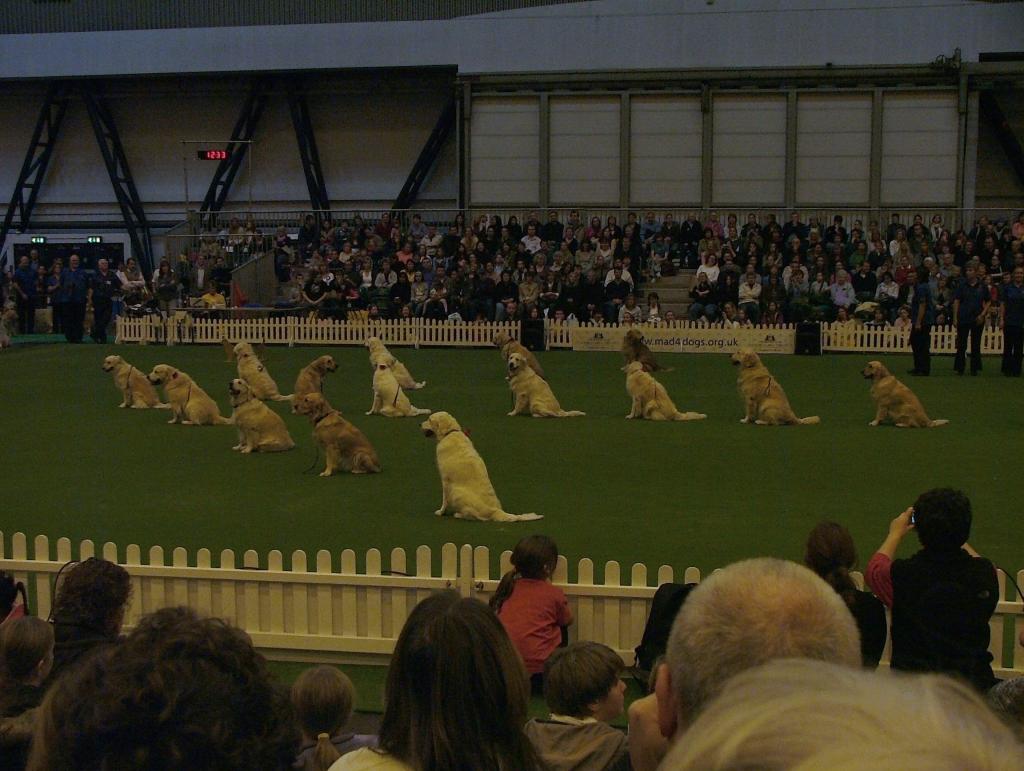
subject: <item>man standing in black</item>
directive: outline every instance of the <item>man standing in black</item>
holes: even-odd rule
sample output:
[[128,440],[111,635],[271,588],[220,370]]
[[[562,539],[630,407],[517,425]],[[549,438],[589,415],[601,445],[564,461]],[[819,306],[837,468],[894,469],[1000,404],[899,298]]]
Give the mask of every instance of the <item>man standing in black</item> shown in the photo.
[[121,282],[113,272],[109,271],[109,262],[105,259],[99,259],[97,266],[98,270],[91,279],[89,283],[88,298],[87,302],[92,304],[94,316],[94,321],[90,336],[95,343],[107,344],[107,329],[112,318],[114,296],[121,291]]
[[929,270],[920,265],[917,269],[917,280],[914,290],[911,309],[911,317],[913,325],[910,335],[910,343],[913,351],[914,365],[910,371],[911,375],[926,376],[930,374],[930,338],[931,328],[934,322],[935,305],[929,281]]
[[1012,282],[1004,287],[1003,300],[1001,307],[1001,324],[1004,334],[1004,351],[1002,365],[1002,371],[1005,376],[1020,377],[1022,370],[1022,343],[1024,343],[1024,267],[1017,267],[1013,270]]
[[[995,565],[980,556],[967,543],[972,521],[971,503],[962,491],[943,488],[928,491],[919,496],[913,505],[891,521],[888,536],[869,561],[865,578],[873,591],[892,611],[892,644],[891,667],[897,670],[946,673],[962,676],[980,690],[987,690],[996,682],[991,667],[989,622],[1000,598]],[[922,549],[908,559],[893,559],[902,539],[911,530],[916,530]]]
[[69,261],[69,268],[61,273],[62,285],[62,291],[66,299],[65,314],[65,339],[71,343],[81,343],[84,335],[84,321],[89,285],[88,277],[85,271],[80,265],[80,258],[78,254],[71,254]]
[[968,334],[970,336],[972,349],[970,370],[972,376],[979,374],[982,368],[981,349],[981,340],[985,318],[991,305],[991,298],[989,292],[977,276],[977,266],[972,262],[965,267],[966,277],[959,284],[955,292],[953,314],[957,329],[954,369],[959,376],[964,374]]

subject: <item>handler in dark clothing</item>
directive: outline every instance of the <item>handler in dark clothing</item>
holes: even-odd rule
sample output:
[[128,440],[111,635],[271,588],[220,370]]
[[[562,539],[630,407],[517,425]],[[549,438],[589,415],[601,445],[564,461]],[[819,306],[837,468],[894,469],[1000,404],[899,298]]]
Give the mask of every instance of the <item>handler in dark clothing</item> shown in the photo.
[[1005,286],[1001,308],[1001,324],[1004,334],[1004,350],[1002,364],[1003,375],[1020,377],[1022,370],[1022,344],[1024,344],[1024,267],[1015,267],[1012,276],[1012,282]]
[[121,291],[121,282],[113,272],[109,271],[108,261],[104,259],[99,259],[97,273],[90,279],[88,297],[94,311],[94,323],[90,335],[94,342],[105,344],[107,340],[107,329],[112,318],[114,296]]
[[80,267],[80,257],[76,254],[72,254],[69,261],[69,268],[62,273],[62,293],[65,298],[65,339],[71,343],[81,343],[84,335],[84,319],[88,293],[88,277],[86,271]]
[[36,282],[36,274],[30,263],[28,256],[22,256],[17,269],[14,273],[12,284],[16,301],[18,320],[18,331],[22,334],[34,334]]
[[965,268],[966,278],[958,284],[954,297],[954,317],[957,331],[954,370],[960,375],[964,374],[968,334],[971,340],[971,375],[976,375],[982,370],[981,343],[984,321],[991,304],[991,298],[986,288],[978,278],[976,266],[970,262]]
[[931,328],[934,322],[935,305],[929,281],[929,273],[927,268],[922,266],[917,268],[917,280],[914,291],[911,309],[911,317],[913,325],[910,335],[910,343],[912,348],[914,360],[914,368],[909,372],[913,375],[926,376],[930,374],[930,338]]
[[[891,665],[893,669],[959,675],[983,692],[996,683],[991,666],[989,623],[999,599],[997,576],[993,563],[979,556],[967,543],[972,520],[970,501],[963,492],[942,487],[923,493],[912,506],[892,520],[888,536],[870,560],[866,573],[867,582],[874,592],[892,611],[892,650]],[[893,561],[893,557],[902,539],[912,529],[916,530],[923,549],[912,557]]]

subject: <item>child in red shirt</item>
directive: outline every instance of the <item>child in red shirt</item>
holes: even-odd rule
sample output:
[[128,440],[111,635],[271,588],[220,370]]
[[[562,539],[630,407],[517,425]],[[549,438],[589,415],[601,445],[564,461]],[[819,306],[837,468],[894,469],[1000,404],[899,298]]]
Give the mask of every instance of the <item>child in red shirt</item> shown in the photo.
[[542,675],[545,662],[562,642],[562,628],[572,624],[573,618],[565,593],[550,582],[557,563],[558,553],[556,542],[546,536],[534,535],[521,539],[514,548],[511,559],[513,569],[504,575],[490,604],[497,614],[512,642],[522,658],[535,690],[542,689]]

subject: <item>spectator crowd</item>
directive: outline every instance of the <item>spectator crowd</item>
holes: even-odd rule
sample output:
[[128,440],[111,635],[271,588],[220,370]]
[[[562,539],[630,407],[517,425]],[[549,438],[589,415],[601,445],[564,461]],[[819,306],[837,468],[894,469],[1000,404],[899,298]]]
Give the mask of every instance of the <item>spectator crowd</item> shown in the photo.
[[[682,590],[670,614],[652,610],[644,640],[660,640],[660,652],[644,681],[651,691],[628,706],[628,733],[614,726],[626,710],[626,672],[618,653],[594,641],[565,642],[573,618],[564,592],[550,581],[559,553],[551,538],[531,534],[520,541],[490,606],[450,590],[431,595],[415,606],[398,638],[386,677],[384,712],[375,735],[348,729],[357,697],[351,680],[335,666],[311,667],[288,688],[278,682],[243,630],[184,608],[166,608],[142,617],[126,635],[122,630],[133,584],[125,568],[95,557],[70,565],[58,576],[51,624],[30,615],[24,587],[0,573],[0,768],[37,771],[142,769],[361,771],[537,771],[789,769],[1024,769],[1024,679],[1000,681],[992,674],[989,622],[1000,598],[995,566],[968,545],[973,519],[970,501],[961,491],[935,488],[894,519],[865,571],[870,592],[857,588],[850,574],[858,559],[848,529],[833,521],[818,524],[807,539],[804,565],[768,557],[739,561]],[[885,607],[891,612],[892,674],[875,674],[888,634]],[[912,531],[922,547],[910,558],[896,558],[896,549]],[[545,717],[528,718],[531,691],[546,701]]]

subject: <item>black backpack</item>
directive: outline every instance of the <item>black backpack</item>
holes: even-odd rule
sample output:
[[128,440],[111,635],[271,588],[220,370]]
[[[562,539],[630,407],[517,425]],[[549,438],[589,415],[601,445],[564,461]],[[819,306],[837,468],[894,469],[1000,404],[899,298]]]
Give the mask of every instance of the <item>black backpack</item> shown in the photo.
[[652,601],[652,606],[645,627],[640,645],[635,649],[636,659],[636,667],[646,672],[650,672],[658,658],[664,655],[673,623],[686,598],[697,585],[696,583],[681,584],[667,583],[658,587]]

